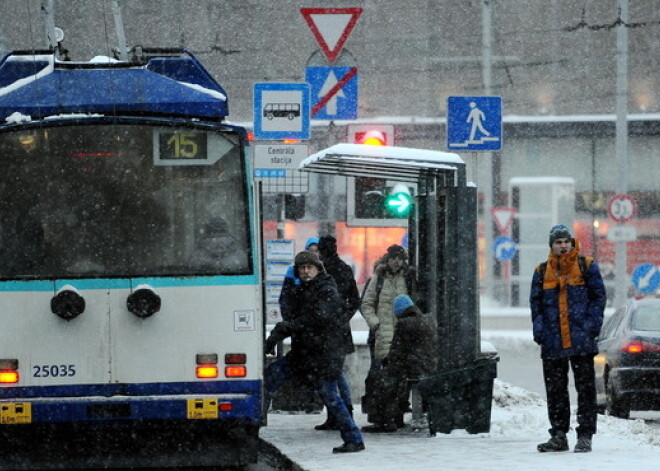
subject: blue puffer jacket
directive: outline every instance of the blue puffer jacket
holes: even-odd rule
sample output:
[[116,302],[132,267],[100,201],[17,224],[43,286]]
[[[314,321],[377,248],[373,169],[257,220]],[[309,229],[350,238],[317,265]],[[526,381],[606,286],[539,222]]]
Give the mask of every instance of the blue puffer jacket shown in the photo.
[[606,299],[605,287],[598,266],[594,261],[590,263],[583,278],[578,261],[579,244],[575,243],[576,247],[570,252],[561,256],[549,255],[544,277],[541,281],[540,267],[535,268],[531,285],[530,300],[534,339],[541,347],[541,358],[546,359],[564,358],[576,355],[598,354],[597,339],[602,325]]

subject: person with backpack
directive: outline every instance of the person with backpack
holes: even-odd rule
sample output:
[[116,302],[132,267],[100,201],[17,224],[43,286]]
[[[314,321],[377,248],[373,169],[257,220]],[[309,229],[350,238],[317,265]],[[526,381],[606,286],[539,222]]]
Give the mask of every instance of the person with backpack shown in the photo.
[[360,308],[361,312],[370,330],[375,331],[375,356],[378,363],[388,355],[393,336],[396,319],[392,310],[392,302],[397,295],[407,294],[415,301],[417,292],[416,271],[414,267],[408,265],[406,249],[398,245],[391,245],[374,271],[374,274],[365,292]]
[[550,253],[547,261],[538,265],[533,273],[530,295],[530,303],[534,341],[540,345],[547,402],[551,439],[537,446],[538,452],[559,452],[569,450],[567,435],[570,427],[570,404],[568,388],[568,373],[569,365],[572,370],[578,398],[577,419],[577,441],[574,452],[590,452],[592,448],[592,437],[596,432],[597,413],[594,362],[594,357],[598,353],[597,340],[602,325],[606,300],[606,291],[597,263],[591,258],[580,255],[579,241],[574,239],[568,226],[560,224],[552,227],[549,236]]

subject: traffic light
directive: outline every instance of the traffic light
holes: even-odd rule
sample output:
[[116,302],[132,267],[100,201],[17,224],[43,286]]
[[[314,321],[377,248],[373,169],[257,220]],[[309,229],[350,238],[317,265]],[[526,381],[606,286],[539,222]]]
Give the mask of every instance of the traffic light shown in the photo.
[[407,223],[407,218],[414,207],[413,197],[409,187],[401,183],[394,184],[386,179],[367,177],[357,177],[349,183],[347,210],[347,218],[349,225],[358,225],[392,227],[405,227]]
[[408,187],[403,184],[396,184],[392,189],[389,194],[384,200],[385,208],[390,214],[396,217],[407,217],[410,213],[414,205],[412,196]]
[[351,143],[378,146],[388,146],[393,144],[394,127],[393,125],[367,124],[361,124],[357,125],[348,125],[348,142]]

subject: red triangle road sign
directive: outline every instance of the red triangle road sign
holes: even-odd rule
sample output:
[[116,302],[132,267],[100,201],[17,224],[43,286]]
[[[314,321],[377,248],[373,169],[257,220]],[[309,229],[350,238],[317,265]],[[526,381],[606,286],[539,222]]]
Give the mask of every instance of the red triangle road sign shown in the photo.
[[518,211],[514,208],[510,207],[495,207],[491,209],[491,214],[500,232],[505,234],[507,233],[512,222],[515,214]]
[[334,63],[355,25],[363,10],[362,8],[301,8],[300,11],[311,30],[321,49],[330,62]]

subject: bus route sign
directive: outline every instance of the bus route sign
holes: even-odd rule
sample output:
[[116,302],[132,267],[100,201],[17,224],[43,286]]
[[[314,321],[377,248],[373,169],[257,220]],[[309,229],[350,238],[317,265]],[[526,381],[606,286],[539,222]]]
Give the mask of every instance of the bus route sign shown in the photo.
[[254,87],[254,137],[261,140],[310,139],[310,85],[306,83],[256,83]]

